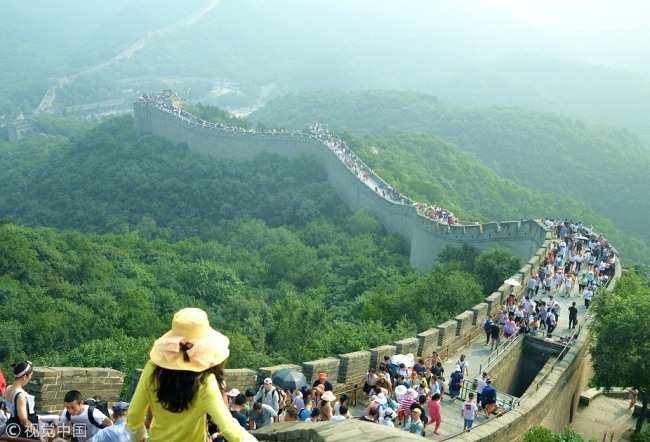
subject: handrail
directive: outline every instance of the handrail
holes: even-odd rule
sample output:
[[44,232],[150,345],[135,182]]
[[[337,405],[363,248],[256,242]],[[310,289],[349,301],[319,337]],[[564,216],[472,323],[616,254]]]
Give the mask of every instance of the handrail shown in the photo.
[[480,374],[487,369],[487,368],[496,358],[500,353],[502,353],[516,341],[520,335],[518,332],[513,334],[508,338],[501,344],[486,358],[479,364],[479,369],[478,374]]
[[[461,392],[460,396],[462,399],[466,399],[468,392],[475,392],[478,399],[478,393],[477,389],[473,388],[476,381],[472,379],[463,379],[461,388]],[[497,392],[497,398],[501,398],[505,396],[511,399],[507,401],[501,399],[497,399],[497,401],[510,405],[511,409],[514,409],[516,405],[515,401],[520,398],[516,396],[495,389]],[[471,387],[467,386],[471,383]]]
[[363,389],[359,387],[359,383],[355,383],[353,387],[345,389],[346,390],[337,390],[336,394],[340,397],[341,394],[346,393],[352,393],[350,394],[349,395],[349,402],[351,406],[357,406],[358,400],[358,391]]

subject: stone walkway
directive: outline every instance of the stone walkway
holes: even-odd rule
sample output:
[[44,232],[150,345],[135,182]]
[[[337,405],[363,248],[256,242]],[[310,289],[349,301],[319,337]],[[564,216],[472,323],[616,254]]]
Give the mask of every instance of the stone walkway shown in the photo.
[[[485,346],[485,335],[481,334],[469,345],[462,348],[450,355],[443,363],[445,370],[445,377],[448,381],[450,375],[454,368],[454,363],[462,354],[466,354],[466,359],[469,363],[470,379],[474,379],[480,375],[479,364],[491,354],[490,346]],[[460,415],[461,411],[462,401],[453,402],[447,395],[442,401],[442,423],[440,429],[440,436],[433,435],[433,427],[427,427],[426,439],[437,440],[445,439],[462,431],[463,427],[463,420]],[[580,323],[584,320],[586,312],[583,298],[578,297],[577,286],[573,290],[570,298],[563,297],[560,293],[554,290],[550,293],[561,306],[561,314],[554,335],[559,336],[570,336],[572,332],[568,327],[568,310],[572,302],[576,302],[576,306],[578,310],[578,319]],[[364,407],[367,406],[367,401],[360,401],[357,407],[353,407],[351,412],[355,416],[360,416],[364,414]],[[480,413],[474,425],[482,423],[487,419]],[[548,296],[542,295],[542,289],[534,299],[548,300]],[[482,324],[484,318],[479,320]]]
[[[593,437],[600,441],[606,433],[613,436],[613,440],[618,441],[627,430],[634,429],[637,419],[632,417],[632,411],[627,408],[630,402],[626,399],[619,399],[601,395],[594,398],[588,406],[583,405],[579,405],[575,414],[571,427],[583,434],[586,440]],[[610,440],[609,435],[607,440]]]

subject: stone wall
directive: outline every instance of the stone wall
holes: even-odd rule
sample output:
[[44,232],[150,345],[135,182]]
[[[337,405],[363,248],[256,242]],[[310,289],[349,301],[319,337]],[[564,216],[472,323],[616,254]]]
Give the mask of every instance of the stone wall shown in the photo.
[[118,401],[120,396],[124,379],[124,373],[111,369],[72,367],[34,367],[32,380],[24,387],[27,392],[35,396],[35,409],[52,412],[61,412],[64,407],[64,395],[71,390],[79,390],[85,398],[99,396],[111,403]]
[[[313,156],[325,170],[328,182],[352,211],[368,210],[376,216],[389,233],[401,235],[405,248],[409,251],[411,265],[416,269],[426,271],[435,265],[439,252],[449,245],[456,247],[468,244],[480,252],[497,246],[508,247],[524,261],[529,261],[547,237],[547,229],[537,221],[520,221],[456,226],[451,226],[427,219],[418,215],[414,206],[395,203],[384,198],[355,176],[327,146],[313,136],[295,133],[282,133],[270,134],[224,131],[186,122],[169,113],[151,106],[145,102],[134,102],[135,125],[139,131],[151,133],[165,138],[174,143],[184,143],[193,151],[218,158],[226,158],[239,161],[252,159],[261,152],[268,152],[289,158],[307,154]],[[381,178],[370,172],[376,181],[387,187]]]

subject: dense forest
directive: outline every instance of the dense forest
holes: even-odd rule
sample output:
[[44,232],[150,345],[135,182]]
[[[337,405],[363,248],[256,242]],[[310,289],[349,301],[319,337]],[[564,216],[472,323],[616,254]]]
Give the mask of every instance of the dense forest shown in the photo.
[[[0,198],[0,306],[8,319],[2,323],[0,364],[4,365],[27,356],[39,364],[58,365],[110,366],[128,372],[145,363],[152,340],[168,328],[174,312],[185,305],[206,308],[213,324],[231,337],[233,353],[229,367],[257,367],[282,362],[296,362],[367,348],[411,335],[435,325],[481,301],[502,280],[521,266],[509,250],[494,249],[477,256],[471,250],[443,252],[443,264],[424,275],[411,270],[400,238],[386,235],[378,220],[363,212],[352,214],[326,183],[324,174],[310,158],[283,159],[269,154],[241,164],[191,154],[186,147],[135,132],[132,117],[116,117],[71,137],[59,135],[26,140],[17,145],[0,142],[0,185],[4,190]],[[63,123],[49,119],[52,129]]]
[[[640,189],[650,188],[650,182],[646,171],[650,166],[650,150],[628,131],[606,126],[596,126],[556,115],[517,108],[457,108],[440,103],[435,97],[417,93],[382,91],[318,91],[284,96],[272,101],[251,116],[254,121],[272,126],[298,128],[317,121],[333,130],[344,131],[344,138],[354,138],[351,134],[376,136],[357,146],[364,160],[405,193],[435,201],[451,195],[440,196],[439,186],[457,189],[463,211],[479,213],[491,219],[555,217],[567,217],[596,225],[633,261],[648,263],[650,235],[644,227],[646,214],[650,212],[650,202]],[[482,178],[491,180],[486,189],[479,189],[473,176],[475,169],[456,159],[447,161],[455,147],[440,155],[440,140],[417,133],[432,134],[450,142],[495,172],[485,175],[487,168],[481,169]],[[521,186],[517,191],[497,186],[493,177],[509,178]],[[405,186],[406,181],[419,181],[418,187]],[[483,192],[491,193],[486,205]]]

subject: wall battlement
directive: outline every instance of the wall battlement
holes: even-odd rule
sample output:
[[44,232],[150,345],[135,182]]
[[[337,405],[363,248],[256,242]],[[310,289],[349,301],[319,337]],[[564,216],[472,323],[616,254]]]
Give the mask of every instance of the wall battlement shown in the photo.
[[[439,253],[448,245],[459,247],[466,243],[480,252],[498,246],[510,248],[522,261],[527,261],[543,243],[547,236],[547,230],[543,224],[531,220],[509,222],[461,225],[450,225],[429,219],[419,215],[415,206],[396,202],[384,197],[355,175],[322,141],[313,135],[295,132],[249,132],[221,129],[196,122],[191,122],[145,101],[135,101],[134,106],[135,123],[138,131],[161,136],[174,143],[185,143],[192,151],[218,158],[240,161],[250,160],[262,152],[273,153],[285,158],[291,158],[305,154],[314,156],[326,173],[328,182],[353,212],[367,210],[375,215],[389,233],[401,236],[404,240],[404,247],[409,252],[411,265],[422,272],[435,266]],[[372,180],[388,187],[376,174],[371,172]]]

